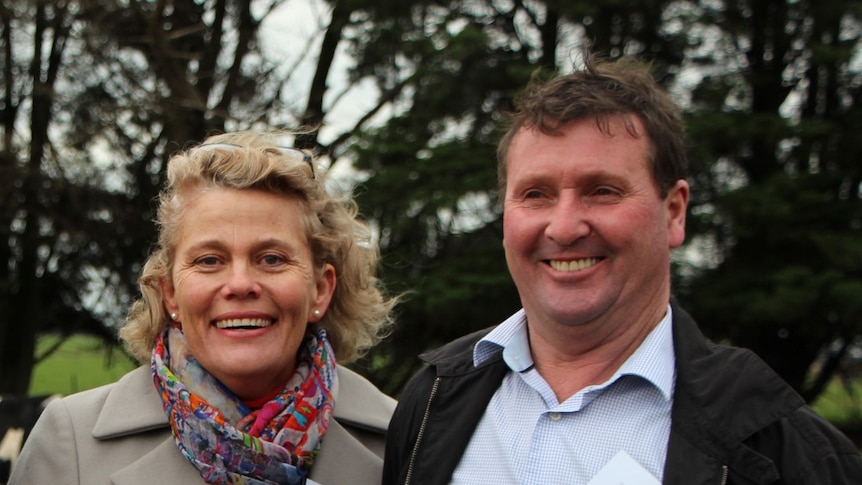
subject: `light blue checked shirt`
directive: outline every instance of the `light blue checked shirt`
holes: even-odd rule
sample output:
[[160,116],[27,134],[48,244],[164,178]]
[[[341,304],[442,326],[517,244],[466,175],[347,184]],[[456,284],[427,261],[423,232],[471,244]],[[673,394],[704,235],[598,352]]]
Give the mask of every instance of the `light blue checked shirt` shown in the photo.
[[502,347],[504,360],[511,369],[492,398],[453,476],[452,484],[487,485],[529,484],[542,485],[585,485],[622,449],[658,480],[662,479],[671,422],[671,412],[675,375],[675,358],[671,328],[671,309],[669,305],[666,315],[635,352],[606,383],[585,388],[559,404],[549,385],[535,369],[530,351],[524,310],[519,310],[474,346],[474,362],[478,366]]

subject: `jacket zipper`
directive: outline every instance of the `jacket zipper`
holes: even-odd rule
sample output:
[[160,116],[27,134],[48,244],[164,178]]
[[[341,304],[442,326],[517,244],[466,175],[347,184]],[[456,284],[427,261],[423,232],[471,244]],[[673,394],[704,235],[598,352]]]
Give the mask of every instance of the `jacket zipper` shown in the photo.
[[722,468],[722,478],[720,484],[721,485],[726,485],[727,483],[728,474],[729,470],[727,465],[723,465]]
[[404,485],[408,485],[411,483],[414,466],[419,447],[422,440],[430,413],[430,407],[432,402],[435,397],[441,379],[438,375],[433,383],[424,414],[420,426],[414,446],[411,453]]

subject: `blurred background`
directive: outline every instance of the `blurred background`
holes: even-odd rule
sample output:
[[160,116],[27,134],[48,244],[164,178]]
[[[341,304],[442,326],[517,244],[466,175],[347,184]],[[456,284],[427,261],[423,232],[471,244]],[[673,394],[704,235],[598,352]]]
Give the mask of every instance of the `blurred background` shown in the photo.
[[383,255],[381,273],[393,292],[410,291],[389,339],[353,366],[394,396],[421,364],[416,355],[458,336],[499,322],[520,306],[501,251],[501,212],[495,194],[495,149],[502,114],[535,70],[567,72],[579,64],[586,43],[611,58],[632,54],[653,62],[654,74],[684,108],[689,136],[692,187],[687,244],[674,254],[674,293],[712,339],[754,349],[820,411],[858,441],[862,423],[862,187],[862,1],[850,0],[545,0],[403,1],[399,0],[2,0],[0,11],[0,233],[0,396],[66,394],[114,380],[134,365],[116,345],[115,333],[137,292],[136,275],[154,240],[153,207],[169,155],[189,144],[222,130],[321,127],[313,133],[297,137],[294,144],[320,153],[322,165],[335,174],[334,189],[355,191],[364,217],[373,225]]

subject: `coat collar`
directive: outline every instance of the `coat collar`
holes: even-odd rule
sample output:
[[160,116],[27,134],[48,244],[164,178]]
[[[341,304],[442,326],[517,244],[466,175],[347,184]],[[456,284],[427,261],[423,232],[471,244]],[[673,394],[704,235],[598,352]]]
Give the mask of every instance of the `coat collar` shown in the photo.
[[[677,365],[677,380],[676,393],[681,394],[683,405],[681,411],[687,412],[688,421],[700,414],[700,419],[713,423],[703,431],[711,432],[717,440],[729,446],[734,446],[765,426],[805,405],[804,400],[765,363],[750,350],[713,344],[705,338],[691,317],[682,309],[674,303],[673,312],[674,317],[673,334]],[[746,412],[733,412],[743,408]]]
[[[142,483],[200,483],[200,477],[197,471],[178,451],[162,406],[162,402],[155,390],[149,366],[142,366],[127,374],[113,385],[93,429],[93,437],[99,441],[134,435],[138,438],[153,440],[153,447],[134,462],[113,474],[111,478],[114,485],[130,485]],[[360,442],[347,428],[355,428],[380,435],[384,434],[396,402],[376,389],[372,384],[357,374],[343,367],[338,367],[339,394],[344,404],[336,403],[334,415],[310,478],[324,485],[343,483],[375,483],[379,481],[382,459]]]
[[[673,301],[673,328],[677,367],[677,378],[672,415],[672,426],[667,458],[665,483],[700,483],[692,475],[680,476],[680,470],[710,470],[713,476],[726,466],[756,483],[771,483],[778,478],[778,472],[771,460],[747,446],[745,440],[758,431],[805,405],[804,401],[767,365],[751,351],[713,344],[705,338],[691,317]],[[685,457],[685,465],[675,462],[678,457]],[[698,467],[687,466],[696,461],[702,464]]]

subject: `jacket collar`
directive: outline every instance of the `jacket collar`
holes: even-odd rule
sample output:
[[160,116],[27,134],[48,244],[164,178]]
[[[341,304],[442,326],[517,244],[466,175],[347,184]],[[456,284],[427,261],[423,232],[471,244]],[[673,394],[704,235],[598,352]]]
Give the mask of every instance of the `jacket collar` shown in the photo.
[[[679,469],[692,470],[691,463],[698,460],[704,465],[701,470],[715,470],[725,466],[757,483],[771,483],[779,477],[778,472],[771,460],[745,445],[745,440],[758,431],[805,405],[803,399],[754,353],[748,350],[717,345],[710,342],[705,338],[691,317],[673,302],[673,328],[677,367],[677,378],[672,415],[672,427],[665,473],[672,475]],[[667,483],[695,483],[694,477],[689,475]],[[682,456],[686,464],[675,461]]]
[[[436,367],[438,376],[455,376],[473,372],[477,369],[473,364],[473,351],[474,345],[495,328],[489,327],[461,337],[439,348],[420,355],[422,360]],[[485,367],[493,363],[502,361],[502,347],[494,355],[485,360],[480,368]]]
[[713,344],[706,339],[688,314],[674,303],[674,344],[677,362],[677,381],[676,392],[684,398],[680,411],[684,411],[688,417],[708,418],[709,426],[703,430],[714,433],[714,438],[723,443],[734,446],[765,426],[803,406],[805,401],[766,364],[750,350]]

